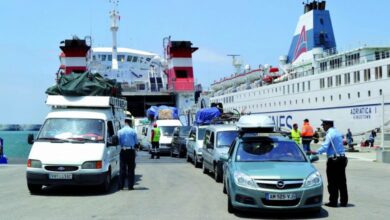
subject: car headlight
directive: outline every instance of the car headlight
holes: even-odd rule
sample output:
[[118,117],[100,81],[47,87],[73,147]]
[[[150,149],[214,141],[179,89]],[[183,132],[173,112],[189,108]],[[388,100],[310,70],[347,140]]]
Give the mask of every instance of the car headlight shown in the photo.
[[27,163],[27,167],[34,168],[42,168],[42,164],[40,160],[28,159]]
[[234,180],[237,185],[241,187],[253,189],[256,189],[257,187],[257,186],[253,179],[247,175],[240,172],[235,172],[234,175]]
[[305,187],[311,187],[318,186],[322,184],[322,178],[319,172],[317,171],[313,173],[308,176],[305,181]]
[[84,169],[101,169],[102,167],[102,161],[88,161],[83,163],[81,168]]

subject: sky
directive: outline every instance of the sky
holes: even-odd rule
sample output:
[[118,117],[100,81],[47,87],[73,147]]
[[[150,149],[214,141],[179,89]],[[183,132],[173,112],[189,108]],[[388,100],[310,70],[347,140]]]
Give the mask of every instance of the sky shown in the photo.
[[[252,68],[266,64],[277,66],[279,55],[287,55],[299,16],[303,13],[303,0],[155,0],[146,1],[120,0],[118,8],[121,17],[118,34],[118,46],[144,50],[163,55],[162,39],[170,35],[172,40],[183,40],[192,41],[194,47],[200,48],[193,55],[193,65],[196,82],[201,84],[207,89],[213,81],[231,75],[234,71],[231,59],[227,54],[239,54],[243,64],[249,64]],[[45,104],[46,89],[54,84],[55,74],[59,67],[60,41],[70,38],[75,35],[81,38],[92,36],[94,46],[111,46],[111,39],[109,12],[113,6],[106,0],[0,0],[0,67],[0,124],[18,124],[42,123],[49,109]],[[363,45],[390,45],[390,1],[384,0],[365,1],[361,0],[327,0],[327,8],[330,12],[338,50],[347,50]]]

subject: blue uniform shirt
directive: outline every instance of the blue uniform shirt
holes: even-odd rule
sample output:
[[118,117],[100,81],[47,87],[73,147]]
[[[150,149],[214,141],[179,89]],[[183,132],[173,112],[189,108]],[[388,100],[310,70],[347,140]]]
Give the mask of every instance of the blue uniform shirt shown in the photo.
[[[320,148],[317,152],[319,154],[326,152],[328,157],[331,157],[335,155],[336,154],[336,156],[344,155],[345,153],[345,151],[343,145],[343,141],[342,134],[339,132],[333,127],[332,127],[330,128],[329,128],[325,137],[325,139]],[[334,152],[334,148],[335,148],[337,152],[336,153]],[[333,141],[334,146],[335,145],[333,149],[332,144]],[[332,139],[332,141],[331,140],[329,139]]]
[[119,142],[122,148],[123,147],[130,147],[130,148],[134,149],[137,144],[138,144],[137,135],[134,129],[133,129],[127,125],[126,126],[119,130],[118,135],[119,133]]

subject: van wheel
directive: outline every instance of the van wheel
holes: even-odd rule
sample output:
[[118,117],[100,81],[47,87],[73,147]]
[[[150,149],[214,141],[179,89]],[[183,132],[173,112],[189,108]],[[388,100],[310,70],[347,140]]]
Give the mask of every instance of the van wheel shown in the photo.
[[214,165],[214,178],[216,182],[221,182],[221,174],[219,173],[218,166],[216,165]]
[[111,185],[111,172],[109,169],[105,176],[105,180],[104,181],[100,187],[100,189],[103,193],[107,193],[110,189]]
[[29,190],[31,194],[37,194],[41,192],[42,190],[42,185],[38,184],[27,184],[28,188],[28,190]]
[[206,167],[203,161],[202,166],[202,170],[204,174],[207,174],[209,171]]
[[196,154],[194,154],[194,165],[196,168],[200,168],[201,164],[201,163],[198,162],[198,158]]
[[223,193],[226,194],[227,194],[226,185],[224,180],[223,182]]

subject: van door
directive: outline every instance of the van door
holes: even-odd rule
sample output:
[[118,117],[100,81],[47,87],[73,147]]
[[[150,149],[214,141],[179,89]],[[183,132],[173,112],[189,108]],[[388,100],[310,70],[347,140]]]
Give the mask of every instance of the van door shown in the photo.
[[192,127],[190,132],[189,134],[189,138],[186,145],[187,151],[187,155],[192,158],[193,158],[193,154],[195,146],[197,140],[195,139],[197,138],[196,135],[196,127]]
[[214,136],[215,136],[213,131],[207,130],[205,134],[204,144],[203,149],[203,156],[202,154],[206,167],[209,168],[211,171],[213,168],[213,152],[215,139]]
[[[120,162],[119,164],[120,158],[120,147],[119,145],[113,146],[109,146],[107,143],[107,159],[108,159],[111,166],[112,176],[113,177],[118,174],[119,174]],[[120,125],[119,121],[115,121],[115,126],[114,126],[112,121],[107,121],[107,137],[108,139],[112,137],[114,134],[118,134],[119,128],[120,130]]]

